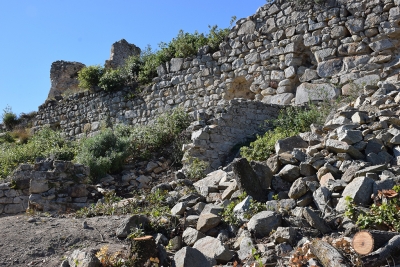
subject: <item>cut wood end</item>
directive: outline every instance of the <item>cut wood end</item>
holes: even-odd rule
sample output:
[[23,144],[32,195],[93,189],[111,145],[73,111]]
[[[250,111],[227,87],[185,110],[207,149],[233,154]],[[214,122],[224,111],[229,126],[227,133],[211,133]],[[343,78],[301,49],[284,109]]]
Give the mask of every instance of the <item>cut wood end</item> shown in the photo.
[[143,237],[133,238],[133,240],[137,241],[148,240],[153,239],[153,236],[145,236]]
[[374,240],[372,236],[369,232],[365,231],[360,231],[354,235],[352,242],[352,246],[355,251],[359,254],[362,255],[366,255],[372,252],[374,248]]

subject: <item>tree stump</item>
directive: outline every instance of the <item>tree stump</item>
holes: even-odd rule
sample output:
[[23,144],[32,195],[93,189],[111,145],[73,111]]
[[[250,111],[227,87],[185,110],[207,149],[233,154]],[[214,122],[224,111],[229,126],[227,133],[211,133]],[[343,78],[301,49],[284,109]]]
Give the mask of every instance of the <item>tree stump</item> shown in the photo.
[[381,231],[375,230],[372,230],[368,231],[361,231],[355,234],[352,241],[352,246],[355,251],[359,254],[362,255],[366,255],[380,248],[386,244],[390,239],[399,234],[400,233]]
[[133,262],[133,266],[136,267],[151,266],[151,259],[156,260],[157,260],[158,255],[157,251],[157,247],[154,238],[151,236],[143,236],[145,237],[133,238],[131,241],[130,257]]
[[386,263],[388,258],[392,257],[396,257],[396,254],[400,253],[400,235],[397,235],[392,238],[382,247],[370,254],[366,256],[361,259],[364,267],[370,267],[381,266],[381,265]]

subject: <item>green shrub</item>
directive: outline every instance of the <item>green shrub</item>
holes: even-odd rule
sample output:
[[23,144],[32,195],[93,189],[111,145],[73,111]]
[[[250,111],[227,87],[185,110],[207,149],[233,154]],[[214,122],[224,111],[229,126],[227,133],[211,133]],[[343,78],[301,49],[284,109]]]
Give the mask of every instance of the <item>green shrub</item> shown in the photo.
[[194,180],[198,180],[204,178],[205,176],[205,172],[209,165],[208,163],[198,158],[190,157],[189,156],[186,160],[187,166],[186,172],[186,176],[190,179]]
[[326,116],[325,112],[324,112],[315,105],[311,105],[309,108],[289,107],[280,111],[278,118],[269,122],[274,128],[268,131],[262,136],[257,136],[257,139],[247,147],[242,147],[240,150],[241,155],[249,160],[253,160],[262,161],[267,159],[274,151],[275,144],[278,140],[297,135],[298,133],[309,131],[309,126],[313,123],[321,123]]
[[93,89],[94,87],[98,85],[102,76],[104,72],[104,68],[99,65],[93,65],[95,66],[90,66],[82,68],[78,73],[79,86],[82,88],[89,90]]
[[2,121],[2,122],[5,126],[7,130],[11,130],[18,122],[18,120],[17,116],[12,110],[10,106],[7,106],[4,110],[3,108]]
[[104,177],[108,173],[118,171],[122,166],[124,161],[128,155],[128,147],[129,141],[125,138],[117,136],[112,129],[105,129],[95,136],[84,140],[81,142],[80,147],[76,156],[76,161],[90,167],[91,175],[94,180]]
[[121,89],[125,84],[125,80],[122,71],[123,70],[119,68],[117,69],[110,69],[105,72],[101,77],[98,84],[103,90],[108,91],[115,91]]
[[190,125],[190,118],[184,110],[180,108],[176,108],[159,116],[154,122],[148,125],[132,127],[130,135],[132,154],[140,158],[148,158],[152,152],[157,151],[162,152],[175,140],[179,137],[181,132],[185,130]]
[[125,62],[124,66],[120,68],[121,70],[121,74],[124,80],[125,85],[131,87],[135,86],[135,83],[138,82],[138,78],[139,72],[142,67],[143,64],[140,58],[140,56],[130,56]]
[[6,178],[20,163],[29,162],[34,162],[36,158],[41,157],[45,158],[51,156],[55,159],[66,160],[72,160],[75,154],[75,148],[74,143],[71,142],[62,137],[60,133],[54,131],[49,128],[44,128],[30,138],[26,144],[8,144],[4,143],[0,145],[0,178]]

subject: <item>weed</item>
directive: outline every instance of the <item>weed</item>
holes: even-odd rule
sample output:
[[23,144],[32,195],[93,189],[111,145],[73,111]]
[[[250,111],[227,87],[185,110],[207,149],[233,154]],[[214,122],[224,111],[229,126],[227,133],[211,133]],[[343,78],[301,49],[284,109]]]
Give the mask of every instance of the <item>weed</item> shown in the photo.
[[379,227],[377,228],[385,227],[395,231],[400,231],[400,203],[398,194],[400,187],[396,186],[390,190],[386,190],[378,191],[378,194],[375,199],[375,203],[371,205],[369,211],[361,210],[355,205],[351,197],[346,197],[346,206],[345,215],[353,220],[356,219],[358,226],[363,229]]
[[201,179],[205,177],[205,172],[208,167],[208,163],[204,161],[199,159],[200,158],[195,158],[190,156],[186,158],[185,162],[187,165],[186,171],[186,175],[189,179],[196,180]]

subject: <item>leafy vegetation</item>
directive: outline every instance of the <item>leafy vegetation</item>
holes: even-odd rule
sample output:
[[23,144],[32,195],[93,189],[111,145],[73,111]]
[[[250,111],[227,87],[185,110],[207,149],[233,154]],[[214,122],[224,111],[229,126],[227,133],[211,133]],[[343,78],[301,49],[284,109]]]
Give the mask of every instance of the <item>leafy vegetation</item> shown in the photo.
[[[245,199],[247,196],[246,192],[243,192],[236,200],[232,201],[225,207],[223,212],[221,214],[222,218],[225,223],[239,227],[243,222],[234,212],[234,210],[235,206]],[[258,202],[252,199],[251,198],[249,208],[243,215],[244,219],[249,219],[255,215],[256,214],[264,210],[266,210],[266,206],[265,203]]]
[[198,180],[204,178],[205,176],[205,172],[208,166],[208,163],[204,161],[199,159],[199,158],[190,157],[186,159],[186,162],[188,162],[188,166],[186,172],[186,176],[190,179],[194,180]]
[[[68,141],[60,133],[48,128],[44,128],[31,137],[22,129],[4,133],[0,135],[0,178],[6,178],[20,163],[29,162],[34,162],[36,158],[41,157],[45,158],[50,156],[56,159],[65,160],[72,160],[90,167],[93,180],[101,178],[106,174],[119,171],[126,159],[147,159],[155,152],[178,155],[181,148],[179,145],[171,146],[174,142],[179,143],[182,133],[190,124],[190,119],[187,113],[181,108],[177,108],[160,116],[151,124],[144,126],[130,126],[118,125],[112,129],[104,129],[98,135],[78,141]],[[179,164],[177,155],[175,163]],[[171,147],[174,147],[176,151],[171,151]]]
[[398,193],[400,192],[400,186],[395,186],[390,190],[386,190],[378,191],[378,195],[376,199],[375,203],[370,206],[369,210],[359,209],[351,197],[346,197],[346,207],[345,216],[346,216],[353,220],[356,220],[358,226],[362,229],[379,228],[377,229],[387,228],[394,231],[399,232],[400,230],[400,202]]
[[92,66],[88,66],[81,69],[78,73],[79,86],[85,89],[90,90],[92,89],[99,84],[101,78],[104,72],[104,68],[99,65],[94,65]]
[[274,128],[268,131],[262,136],[257,136],[257,139],[247,147],[242,147],[240,150],[241,155],[249,160],[255,160],[262,161],[267,159],[274,151],[275,144],[278,140],[297,135],[302,132],[309,131],[309,128],[312,123],[321,123],[327,114],[327,110],[324,110],[315,105],[311,105],[307,108],[299,107],[294,107],[292,106],[280,111],[277,119],[269,121],[267,122]]
[[29,162],[34,162],[36,158],[53,156],[55,159],[66,160],[71,160],[74,158],[76,149],[75,144],[62,137],[60,133],[54,131],[49,128],[44,128],[36,133],[32,138],[28,140],[26,144],[21,144],[5,142],[0,144],[0,178],[6,178],[20,163]]
[[128,155],[129,139],[119,136],[111,129],[105,129],[97,135],[91,138],[86,139],[81,142],[79,150],[76,157],[76,161],[90,167],[92,177],[104,177],[104,175],[110,172],[118,171],[122,166],[124,161]]

